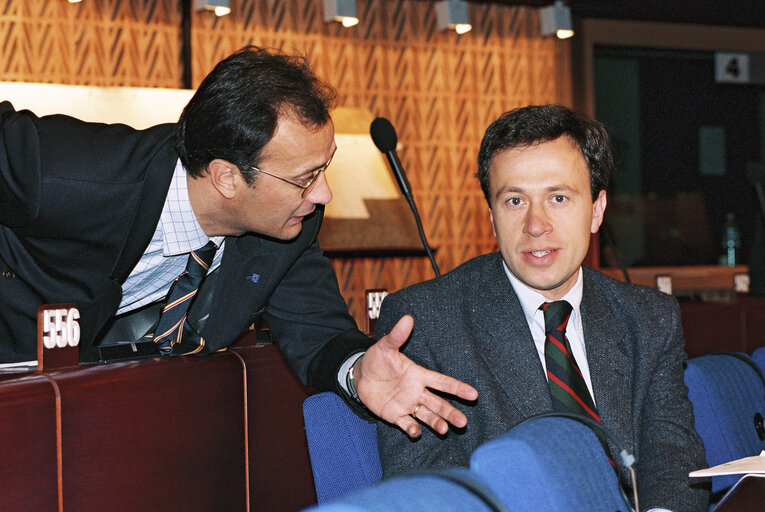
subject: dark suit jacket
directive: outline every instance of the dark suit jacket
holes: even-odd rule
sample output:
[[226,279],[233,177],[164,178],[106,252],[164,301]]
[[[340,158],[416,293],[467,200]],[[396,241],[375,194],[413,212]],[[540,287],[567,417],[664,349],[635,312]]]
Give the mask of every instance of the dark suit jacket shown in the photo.
[[[27,111],[15,112],[8,101],[0,104],[0,272],[4,272],[0,278],[0,362],[36,359],[36,308],[43,303],[75,302],[80,310],[81,344],[84,351],[92,346],[116,312],[121,298],[121,285],[138,262],[156,229],[177,158],[172,123],[138,131],[127,126],[87,123],[62,115],[39,118]],[[315,241],[324,211],[320,209],[304,221],[302,233],[292,241],[279,241],[255,235],[227,238],[220,268],[214,286],[211,313],[198,326],[210,352],[229,345],[257,319],[264,317],[286,358],[304,382],[325,389],[334,389],[336,367],[351,351],[368,346],[369,339],[358,331],[338,290],[335,274]]]
[[[407,288],[385,297],[376,331],[385,335],[403,314],[414,315],[414,330],[403,351],[417,363],[474,385],[480,396],[473,404],[454,404],[469,417],[465,431],[452,430],[443,438],[425,428],[420,439],[411,442],[401,430],[389,425],[378,426],[379,451],[385,477],[416,467],[468,466],[471,452],[480,444],[499,435],[526,418],[553,411],[547,382],[519,301],[503,269],[500,254],[488,254],[469,261],[440,278]],[[585,267],[581,309],[586,349],[596,405],[603,423],[637,459],[637,478],[641,508],[666,507],[676,511],[706,510],[707,491],[690,487],[689,471],[706,466],[702,442],[694,430],[692,409],[683,380],[684,345],[678,305],[673,298],[648,288],[621,283]],[[620,479],[629,485],[624,471]],[[612,454],[620,451],[614,446],[610,447]]]

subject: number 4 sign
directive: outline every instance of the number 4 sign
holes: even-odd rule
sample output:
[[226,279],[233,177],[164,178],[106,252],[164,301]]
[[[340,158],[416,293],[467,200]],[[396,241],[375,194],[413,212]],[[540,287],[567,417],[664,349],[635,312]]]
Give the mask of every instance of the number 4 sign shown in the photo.
[[750,83],[750,55],[743,53],[715,53],[715,81],[723,83]]

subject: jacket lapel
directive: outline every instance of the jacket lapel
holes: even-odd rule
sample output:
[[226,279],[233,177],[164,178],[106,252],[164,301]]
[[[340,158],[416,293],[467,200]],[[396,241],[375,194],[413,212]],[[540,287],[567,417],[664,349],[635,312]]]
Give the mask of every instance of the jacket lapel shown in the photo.
[[195,304],[191,308],[197,308],[206,316],[193,318],[193,325],[213,345],[213,349],[221,348],[224,344],[221,340],[233,339],[264,311],[260,306],[265,303],[265,296],[276,286],[269,281],[275,278],[272,271],[276,260],[275,252],[267,247],[261,237],[251,236],[227,237],[218,276],[210,290],[204,296],[205,303]]
[[471,289],[469,300],[474,304],[471,321],[477,332],[484,334],[476,336],[476,343],[481,345],[479,352],[485,360],[494,378],[507,395],[509,403],[515,406],[524,418],[553,410],[546,379],[527,323],[519,301],[504,271],[500,254],[496,254],[494,258],[487,259],[487,264],[481,273],[473,281],[474,285]]
[[606,291],[596,285],[585,268],[583,298],[581,308],[587,358],[593,387],[595,403],[603,425],[614,433],[625,433],[621,440],[634,450],[632,439],[632,394],[632,366],[631,359],[625,351],[626,329],[616,315],[606,296]]
[[[126,240],[120,252],[120,256],[111,273],[111,278],[120,284],[124,282],[143,254],[151,240],[162,212],[165,200],[172,178],[176,162],[178,157],[174,150],[174,138],[171,131],[166,136],[147,168],[145,175],[140,197],[135,208],[135,213],[128,231]],[[170,125],[160,125],[154,130],[170,130]]]

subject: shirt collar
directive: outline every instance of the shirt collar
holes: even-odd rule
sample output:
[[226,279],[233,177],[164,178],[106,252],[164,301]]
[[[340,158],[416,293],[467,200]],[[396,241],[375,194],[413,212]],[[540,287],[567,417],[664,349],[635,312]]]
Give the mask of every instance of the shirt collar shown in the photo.
[[[551,302],[543,296],[543,295],[527,286],[516,277],[512,273],[503,260],[503,268],[521,304],[527,324],[531,325],[534,321],[536,315],[543,315],[543,312],[538,307],[545,302]],[[574,285],[561,300],[566,300],[572,305],[574,317],[578,330],[582,331],[582,326],[580,308],[583,295],[583,272],[580,265],[578,272],[577,279]]]
[[209,241],[213,241],[219,248],[224,237],[208,237],[197,220],[191,207],[187,183],[187,174],[179,158],[176,164],[171,182],[160,219],[163,232],[163,256],[173,256],[188,253],[205,245]]

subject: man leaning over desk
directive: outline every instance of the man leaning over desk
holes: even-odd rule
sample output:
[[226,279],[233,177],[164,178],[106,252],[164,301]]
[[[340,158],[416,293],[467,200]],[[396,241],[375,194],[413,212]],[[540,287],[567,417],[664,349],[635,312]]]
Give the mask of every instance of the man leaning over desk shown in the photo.
[[8,101],[0,106],[0,363],[36,359],[36,315],[39,304],[75,303],[80,310],[81,360],[92,361],[125,348],[128,340],[156,355],[205,354],[226,348],[257,319],[265,320],[287,361],[304,383],[322,390],[334,390],[348,398],[353,395],[371,411],[416,437],[421,427],[408,413],[419,402],[431,403],[436,411],[428,425],[442,432],[448,423],[464,427],[465,416],[427,388],[475,399],[473,387],[415,365],[397,350],[406,337],[406,328],[375,343],[357,329],[338,290],[336,276],[316,241],[325,205],[332,197],[324,175],[335,151],[334,128],[328,112],[336,93],[316,78],[303,59],[250,46],[221,61],[203,81],[177,123],[136,130],[124,125],[89,123],[61,115],[38,117],[28,111],[16,111]]

